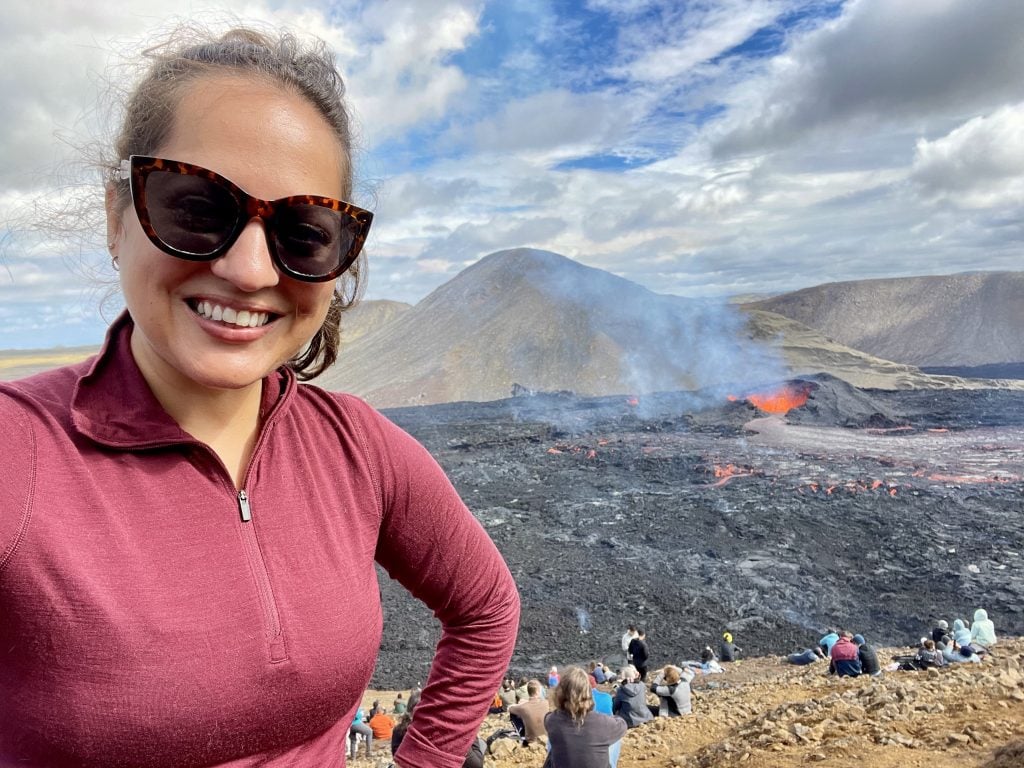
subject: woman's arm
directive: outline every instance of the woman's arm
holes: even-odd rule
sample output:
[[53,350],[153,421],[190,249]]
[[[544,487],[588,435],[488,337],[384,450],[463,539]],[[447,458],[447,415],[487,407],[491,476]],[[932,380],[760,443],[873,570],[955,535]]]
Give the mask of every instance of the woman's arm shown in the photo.
[[391,575],[433,611],[443,628],[429,676],[409,730],[395,758],[401,768],[460,768],[507,667],[518,632],[519,596],[504,559],[478,521],[464,505],[439,466],[414,439],[368,408],[373,418],[367,425],[369,450],[379,452],[383,514],[376,559]]

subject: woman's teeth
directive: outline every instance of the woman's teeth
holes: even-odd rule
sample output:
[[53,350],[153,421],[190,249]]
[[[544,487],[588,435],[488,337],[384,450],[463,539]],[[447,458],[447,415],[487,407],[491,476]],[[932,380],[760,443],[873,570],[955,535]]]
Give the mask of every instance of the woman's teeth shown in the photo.
[[270,314],[265,312],[251,312],[247,310],[236,310],[230,307],[225,307],[206,301],[199,301],[196,306],[195,311],[201,316],[217,321],[244,327],[259,327],[265,325],[270,320]]

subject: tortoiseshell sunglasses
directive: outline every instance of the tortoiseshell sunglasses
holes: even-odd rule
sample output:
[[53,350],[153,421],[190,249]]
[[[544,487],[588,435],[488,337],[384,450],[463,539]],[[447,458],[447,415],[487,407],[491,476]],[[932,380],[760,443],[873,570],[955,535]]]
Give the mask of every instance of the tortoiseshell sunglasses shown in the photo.
[[292,196],[271,201],[254,198],[228,179],[203,167],[178,161],[137,155],[121,161],[120,178],[129,180],[135,210],[143,230],[154,245],[169,255],[192,261],[211,261],[228,252],[249,221],[258,216],[265,224],[269,253],[282,274],[301,281],[322,282],[336,278],[352,265],[365,242],[373,217],[372,213],[346,202],[327,197],[307,195]]

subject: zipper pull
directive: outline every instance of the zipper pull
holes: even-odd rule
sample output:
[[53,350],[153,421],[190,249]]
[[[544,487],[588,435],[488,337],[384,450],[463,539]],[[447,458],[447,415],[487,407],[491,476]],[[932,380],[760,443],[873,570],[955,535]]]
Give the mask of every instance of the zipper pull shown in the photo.
[[252,519],[250,507],[246,491],[244,489],[238,491],[238,500],[242,522],[248,522]]

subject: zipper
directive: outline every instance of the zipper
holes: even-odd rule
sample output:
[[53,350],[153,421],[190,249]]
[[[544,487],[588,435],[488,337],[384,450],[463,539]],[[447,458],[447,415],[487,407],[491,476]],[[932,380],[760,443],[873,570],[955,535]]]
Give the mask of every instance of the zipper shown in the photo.
[[248,494],[244,488],[237,491],[237,498],[241,519],[241,533],[244,548],[254,576],[267,627],[270,660],[272,663],[287,660],[287,655],[279,613],[265,562],[252,520],[252,514]]

